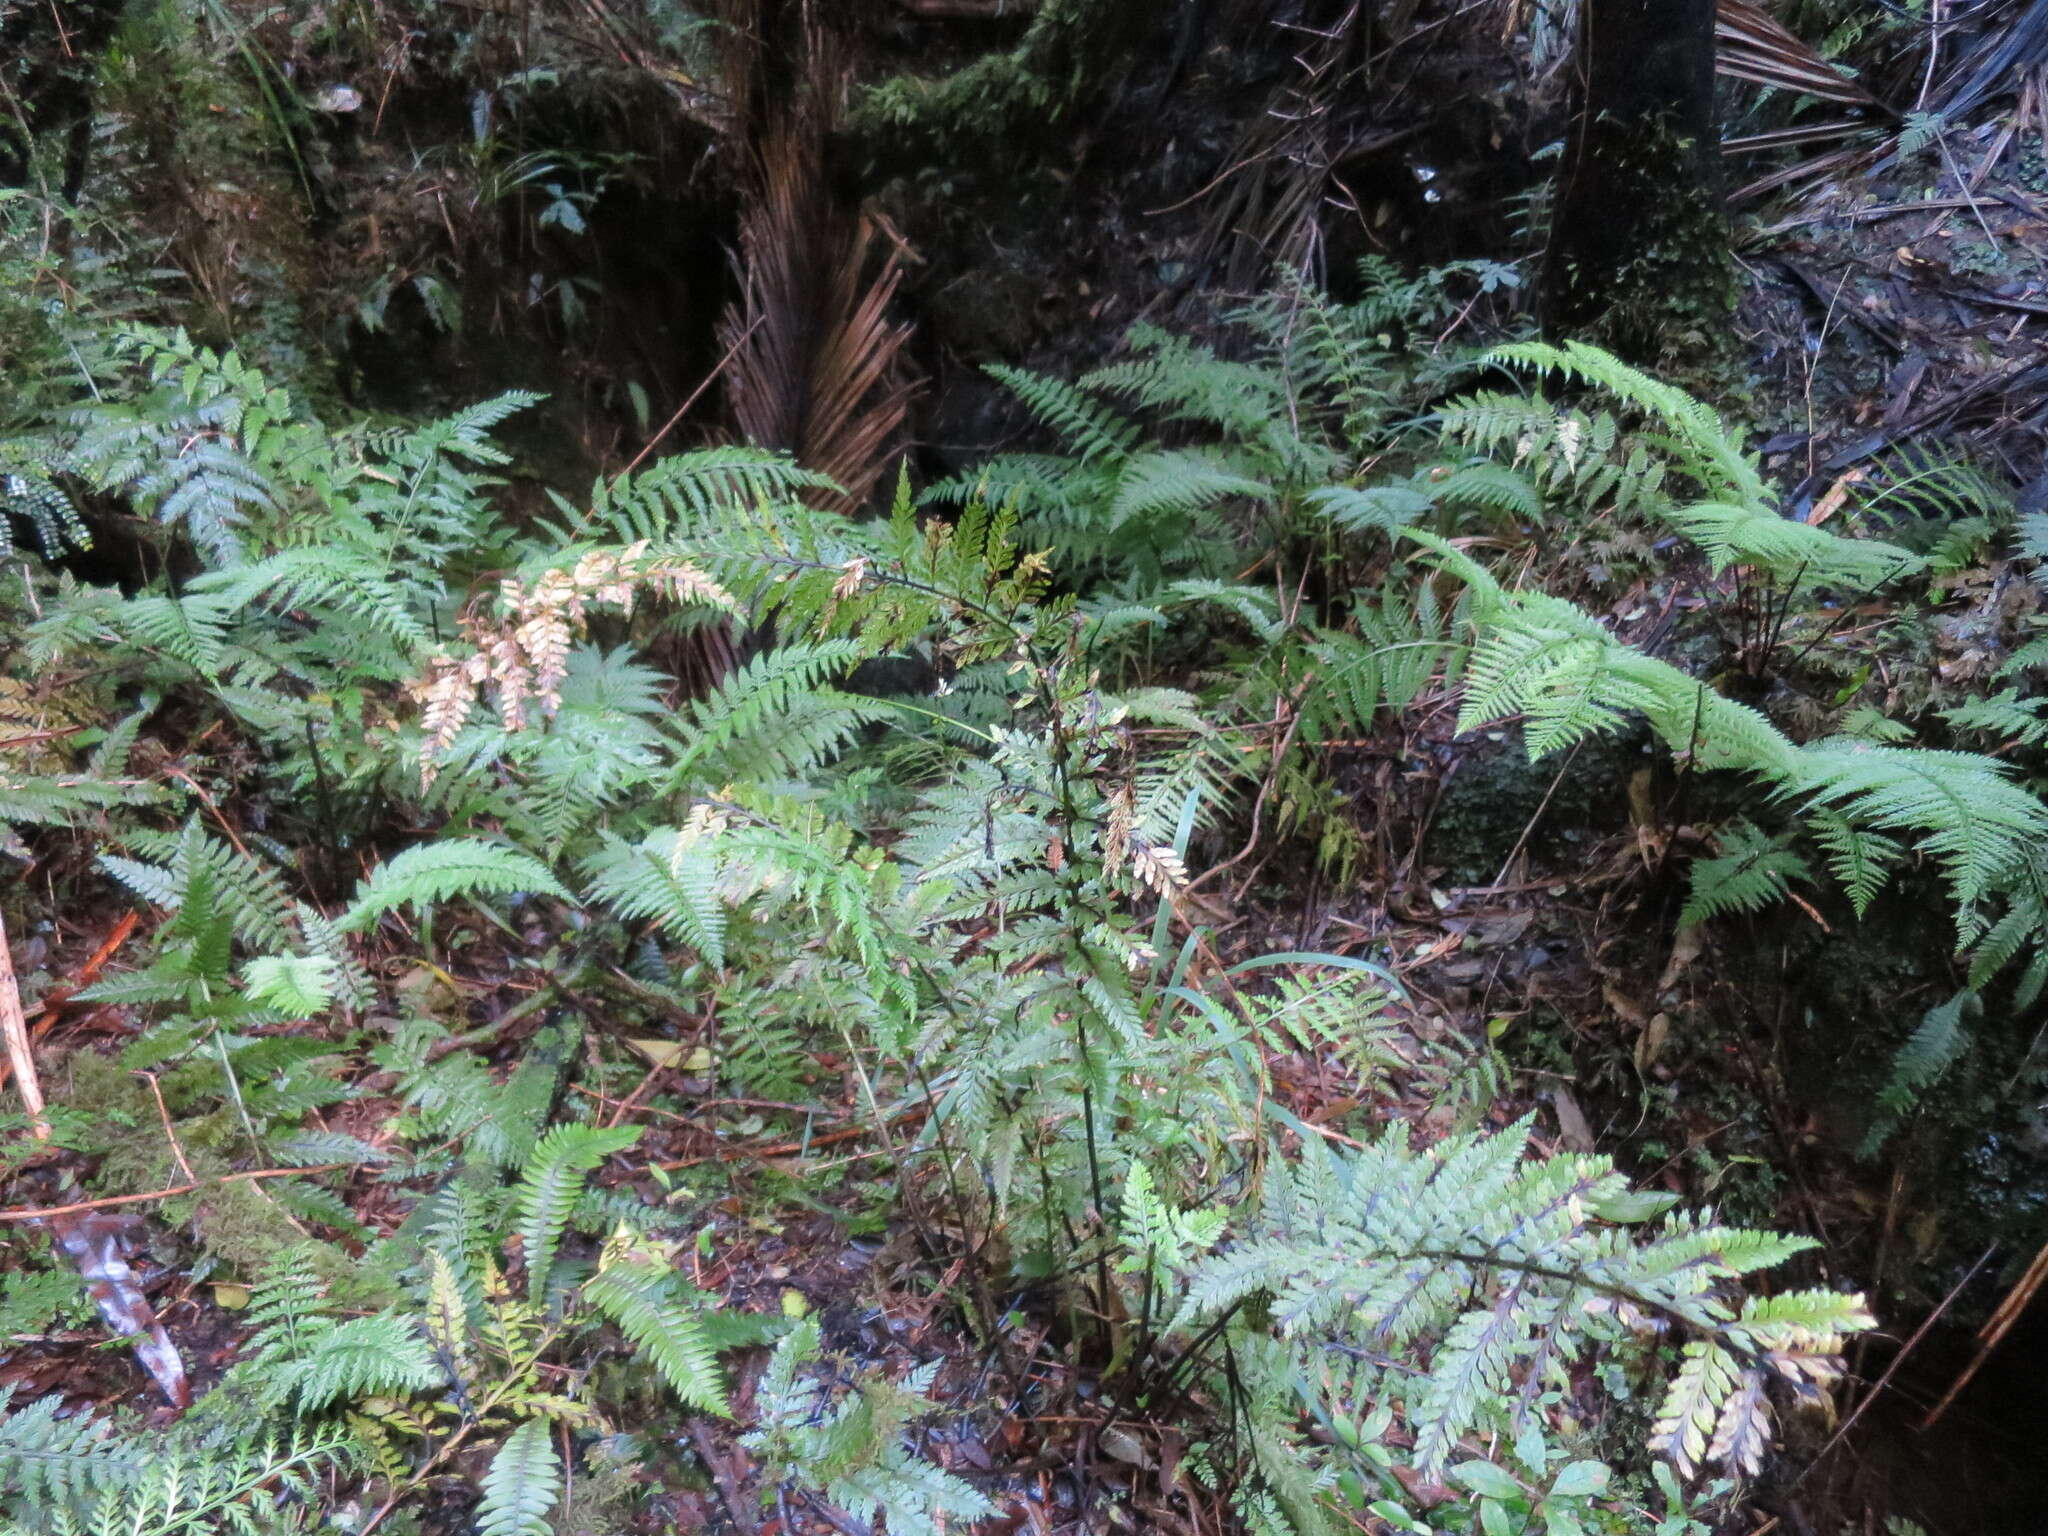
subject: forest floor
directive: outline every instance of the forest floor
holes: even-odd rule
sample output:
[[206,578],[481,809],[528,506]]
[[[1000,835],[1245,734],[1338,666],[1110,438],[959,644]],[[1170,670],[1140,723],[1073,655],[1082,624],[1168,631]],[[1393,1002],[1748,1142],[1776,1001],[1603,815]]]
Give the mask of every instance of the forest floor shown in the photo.
[[[1857,1360],[1865,1391],[1913,1325],[1945,1305],[1974,1320],[2003,1295],[2024,1263],[1972,1268],[1979,1250],[2035,1232],[2048,1188],[2036,1160],[2006,1163],[1950,1213],[1955,1156],[1932,1170],[1858,1162],[1841,1105],[1878,1067],[1838,1061],[1823,1032],[1871,999],[1821,990],[1815,972],[1861,968],[1918,1008],[1947,954],[1908,895],[1855,940],[1835,907],[1798,902],[1728,942],[1667,941],[1678,900],[1665,865],[1696,845],[1684,798],[1703,789],[1656,778],[1626,742],[1599,762],[1529,769],[1500,737],[1459,738],[1446,699],[1413,710],[1402,740],[1335,748],[1367,866],[1338,890],[1255,853],[1205,900],[1221,961],[1290,949],[1376,957],[1402,987],[1388,1014],[1408,1062],[1374,1106],[1429,1137],[1457,1123],[1465,1101],[1433,1064],[1448,1039],[1476,1044],[1498,1078],[1489,1123],[1535,1114],[1540,1146],[1613,1151],[1639,1180],[1761,1222],[1783,1216],[1829,1237],[1826,1278],[1871,1286],[1889,1337]],[[721,1097],[716,1018],[669,1019],[659,1041],[614,1028],[611,1001],[553,994],[502,930],[476,925],[459,974],[394,953],[382,980],[464,1020],[495,1068],[516,1062],[550,1007],[572,1007],[647,1070],[625,1093],[585,1095],[601,1123],[644,1126],[633,1189],[650,1203],[701,1215],[690,1280],[741,1314],[817,1317],[829,1350],[894,1375],[942,1357],[934,1397],[962,1409],[924,1439],[926,1455],[1002,1503],[991,1534],[1075,1532],[1102,1500],[1180,1536],[1187,1448],[1169,1424],[1077,1411],[1094,1387],[1060,1346],[1076,1324],[1030,1290],[990,1299],[1001,1327],[985,1338],[964,1323],[942,1254],[970,1235],[922,1230],[916,1208],[884,1219],[919,1112],[876,1126],[849,1063],[823,1051],[807,1063],[811,1104]],[[1752,436],[1792,515],[1825,523],[1878,458],[1960,443],[2004,467],[2024,512],[2047,511],[2048,164],[2005,117],[1943,144],[1940,162],[1841,182],[1744,229],[1739,353]],[[995,173],[935,197],[891,185],[872,201],[911,258],[903,299],[926,322],[911,353],[930,388],[914,422],[918,457],[933,466],[964,462],[1014,433],[979,368],[994,357],[1063,371],[1104,357],[1137,318],[1202,325],[1245,293],[1197,288],[1191,275],[1235,262],[1275,198],[1218,196],[1208,174],[1264,116],[1265,98],[1215,60],[1127,145],[1110,118],[1076,139],[1054,220],[1030,197],[962,232],[1011,194]],[[1923,1499],[1954,1471],[1957,1437],[1976,1442],[1952,1493],[1989,1532],[2048,1502],[2048,1484],[2014,1434],[2013,1373],[2029,1369],[2021,1336],[1931,1442],[1907,1428],[1953,1381],[1968,1345],[1939,1333],[1842,1456],[1841,1508]],[[1340,255],[1463,260],[1507,220],[1479,109],[1424,119],[1396,100],[1361,128]],[[73,1225],[127,1312],[161,1322],[195,1390],[218,1379],[243,1339],[241,1279],[211,1280],[186,1235],[141,1213],[141,1191],[82,1202]],[[830,1507],[774,1495],[730,1426],[699,1419],[659,1438],[651,1516],[678,1529],[783,1536],[849,1529]],[[68,908],[17,949],[32,1035],[51,1061],[116,1045],[135,1028],[130,1009],[65,1001],[69,991],[139,964],[149,934],[126,916]],[[0,1340],[0,1386],[170,1416],[137,1358],[94,1327]],[[1929,644],[1929,663],[1952,683],[1989,676],[2005,591],[1990,574],[1964,579]],[[414,369],[401,332],[362,344],[358,388],[460,393],[504,361],[486,342]],[[96,1171],[76,1153],[48,1146],[9,1156],[1,1217],[16,1223],[69,1201]],[[1276,1098],[1314,1136],[1360,1109],[1359,1086],[1318,1057],[1270,1060]],[[1695,598],[1676,580],[1640,583],[1612,604],[1618,634],[1653,645]],[[374,1139],[402,1106],[366,1066],[322,1127]],[[567,458],[598,457],[588,373],[550,380],[577,406],[549,423]],[[375,1234],[402,1217],[390,1188],[365,1172],[343,1187],[355,1218]],[[365,195],[339,224],[342,267],[391,234]],[[396,198],[395,145],[338,173]],[[663,360],[654,403],[665,411],[683,368],[709,364],[700,339]],[[1807,1529],[1803,1505],[1766,1489],[1761,1529]],[[1415,167],[1440,159],[1449,201],[1424,203]],[[1441,90],[1483,65],[1462,54],[1435,61]],[[734,1371],[738,1423],[759,1372]],[[1547,551],[1565,591],[1579,551]],[[41,1086],[54,1105],[74,1089],[61,1069]],[[529,336],[510,349],[524,367],[546,348]],[[434,205],[407,187],[409,229]],[[1874,602],[1856,616],[1875,630],[1888,615]],[[230,840],[254,830],[214,812]],[[1760,982],[1771,950],[1783,981]]]

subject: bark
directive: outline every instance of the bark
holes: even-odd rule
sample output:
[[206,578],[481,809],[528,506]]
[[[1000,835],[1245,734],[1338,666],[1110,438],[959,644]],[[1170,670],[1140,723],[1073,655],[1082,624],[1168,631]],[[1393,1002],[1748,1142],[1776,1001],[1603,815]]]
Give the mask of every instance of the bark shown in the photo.
[[23,187],[29,184],[37,140],[63,138],[63,191],[67,200],[76,201],[87,171],[98,59],[116,32],[127,0],[71,0],[64,4],[0,6],[0,64],[7,71],[0,83],[0,187]]
[[1715,0],[1582,0],[1577,51],[1576,110],[1542,286],[1544,328],[1557,334],[1594,336],[1645,359],[1681,339],[1687,330],[1710,332],[1730,293],[1730,259],[1716,182],[1714,98]]

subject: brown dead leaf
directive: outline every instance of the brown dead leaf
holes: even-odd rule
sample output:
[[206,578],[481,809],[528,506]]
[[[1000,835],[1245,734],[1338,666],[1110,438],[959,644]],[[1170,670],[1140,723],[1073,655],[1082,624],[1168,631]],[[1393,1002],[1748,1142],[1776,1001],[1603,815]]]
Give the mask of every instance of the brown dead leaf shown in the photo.
[[1704,950],[1705,938],[1702,924],[1681,926],[1674,938],[1673,947],[1657,989],[1660,994],[1670,989]]
[[1633,1054],[1634,1063],[1639,1074],[1646,1073],[1656,1060],[1668,1038],[1671,1020],[1667,1012],[1658,1012],[1649,1021],[1636,1043]]
[[1568,1089],[1560,1085],[1552,1091],[1552,1101],[1564,1145],[1575,1152],[1590,1153],[1596,1148],[1590,1124]]

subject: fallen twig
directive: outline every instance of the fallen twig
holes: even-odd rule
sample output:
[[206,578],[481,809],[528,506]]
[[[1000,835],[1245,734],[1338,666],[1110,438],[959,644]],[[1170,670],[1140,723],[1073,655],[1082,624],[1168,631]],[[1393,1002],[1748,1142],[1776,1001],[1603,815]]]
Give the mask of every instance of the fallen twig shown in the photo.
[[1818,1454],[1812,1458],[1791,1485],[1795,1490],[1806,1477],[1849,1433],[1871,1404],[1878,1399],[1903,1363],[1995,1251],[1995,1246],[1988,1248],[1910,1336],[1871,1390],[1867,1393]]
[[0,917],[0,1033],[4,1033],[9,1062],[36,1140],[47,1141],[51,1136],[39,1079],[35,1067],[27,1023],[23,1012],[4,921]]
[[305,1167],[243,1171],[140,1193],[104,1197],[55,1207],[0,1209],[0,1222],[31,1222],[74,1213],[177,1197],[200,1189],[234,1182],[300,1176],[360,1166],[349,1162]]
[[[70,983],[52,990],[45,998],[40,1014],[28,1031],[31,1045],[41,1040],[55,1024],[63,1008],[77,993],[93,983],[108,961],[130,937],[138,923],[137,915],[132,912],[124,915]],[[12,1055],[0,1061],[0,1087],[4,1087],[13,1071]]]
[[759,1528],[731,1466],[720,1452],[704,1419],[693,1417],[690,1422],[690,1434],[698,1455],[713,1478],[721,1498],[734,1522],[746,1536],[758,1536]]
[[1991,1352],[2002,1340],[2048,1279],[2048,1245],[2044,1245],[2021,1278],[1980,1330],[1978,1348],[1971,1360],[1938,1402],[1924,1416],[1918,1427],[1923,1432],[1934,1427],[1975,1375]]

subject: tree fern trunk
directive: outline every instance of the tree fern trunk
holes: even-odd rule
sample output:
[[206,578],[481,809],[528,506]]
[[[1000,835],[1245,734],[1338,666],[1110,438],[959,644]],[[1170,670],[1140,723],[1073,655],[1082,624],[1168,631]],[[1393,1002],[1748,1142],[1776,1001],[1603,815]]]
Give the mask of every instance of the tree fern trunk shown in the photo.
[[1555,335],[1592,336],[1639,359],[1713,336],[1725,318],[1732,289],[1725,225],[1715,184],[1714,55],[1715,0],[1582,0],[1576,66],[1576,110],[1542,287],[1544,328]]

